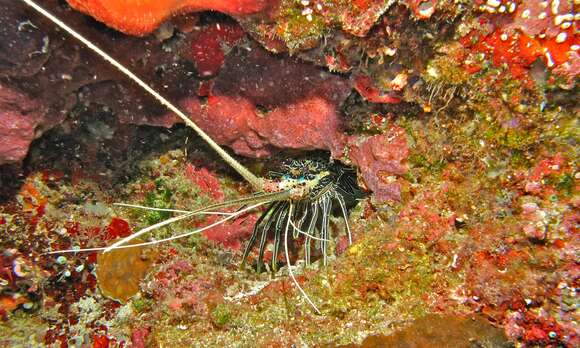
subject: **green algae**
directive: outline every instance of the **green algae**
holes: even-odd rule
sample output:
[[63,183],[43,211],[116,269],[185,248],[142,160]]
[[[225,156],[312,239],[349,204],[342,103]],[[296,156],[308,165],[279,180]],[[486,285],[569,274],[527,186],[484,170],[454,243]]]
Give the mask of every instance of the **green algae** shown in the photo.
[[[164,187],[164,183],[162,179],[158,179],[154,182],[156,187],[154,191],[147,193],[144,201],[144,205],[150,207],[164,209],[168,209],[173,208],[171,203],[171,199],[173,194],[171,190],[169,190]],[[171,216],[171,212],[161,211],[146,211],[143,218],[147,223],[151,225],[167,219]]]
[[131,305],[135,311],[139,313],[144,312],[151,310],[151,309],[154,304],[152,300],[141,296],[135,296],[130,302]]
[[575,185],[575,181],[571,174],[567,173],[555,179],[555,185],[558,190],[564,194],[570,196],[574,191],[576,186]]
[[427,64],[424,76],[426,82],[432,84],[444,82],[446,84],[450,86],[456,86],[466,84],[472,76],[464,70],[461,66],[446,56],[440,55],[430,60]]
[[496,123],[489,123],[483,134],[486,140],[504,147],[511,150],[522,151],[529,149],[532,146],[537,143],[538,138],[538,134],[535,133],[528,130],[511,129],[503,127]]
[[284,0],[281,5],[281,10],[277,19],[277,26],[275,29],[276,34],[283,40],[290,52],[296,52],[312,46],[316,45],[323,36],[329,30],[323,18],[315,13],[311,14],[311,20],[308,20],[306,15],[302,13],[304,7],[300,5],[300,0]]
[[213,310],[211,313],[212,321],[217,327],[222,328],[229,324],[232,320],[232,313],[230,309],[227,305],[223,304],[218,304]]

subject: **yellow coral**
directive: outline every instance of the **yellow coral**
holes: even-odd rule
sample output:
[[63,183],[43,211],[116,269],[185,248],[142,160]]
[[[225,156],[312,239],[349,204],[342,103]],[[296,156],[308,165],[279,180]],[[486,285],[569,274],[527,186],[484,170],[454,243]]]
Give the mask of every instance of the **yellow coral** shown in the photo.
[[[116,249],[107,253],[100,254],[97,259],[97,269],[96,273],[99,287],[103,295],[110,298],[118,301],[124,303],[139,291],[139,285],[153,263],[157,255],[152,249],[144,247],[136,247],[132,248]],[[141,243],[144,241],[135,239],[127,244],[134,244]]]

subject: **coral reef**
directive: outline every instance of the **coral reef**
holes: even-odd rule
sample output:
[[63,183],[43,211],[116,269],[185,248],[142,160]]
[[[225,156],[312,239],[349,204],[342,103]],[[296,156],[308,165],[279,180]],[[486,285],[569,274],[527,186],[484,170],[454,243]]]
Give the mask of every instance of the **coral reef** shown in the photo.
[[[0,345],[65,347],[258,346],[435,346],[452,342],[458,346],[575,347],[580,345],[578,322],[578,226],[580,222],[578,188],[578,75],[580,71],[577,3],[572,1],[451,1],[387,0],[173,1],[43,1],[43,5],[116,57],[186,111],[216,142],[227,147],[252,171],[263,176],[285,158],[296,156],[334,159],[357,168],[359,185],[370,193],[352,208],[348,222],[355,242],[349,247],[343,219],[332,216],[329,222],[338,237],[330,243],[327,267],[314,252],[311,265],[303,264],[300,237],[290,256],[294,276],[323,314],[313,313],[290,279],[287,262],[280,258],[278,273],[256,273],[251,263],[240,269],[243,247],[261,213],[259,209],[197,234],[148,249],[124,249],[105,254],[89,253],[45,254],[55,250],[97,247],[173,216],[167,210],[142,210],[112,204],[120,202],[162,209],[189,210],[253,194],[250,188],[178,119],[86,49],[18,2],[0,0],[0,199]],[[159,239],[194,230],[220,220],[215,214],[184,220],[155,230],[142,238]],[[271,259],[273,250],[267,249],[264,258]]]

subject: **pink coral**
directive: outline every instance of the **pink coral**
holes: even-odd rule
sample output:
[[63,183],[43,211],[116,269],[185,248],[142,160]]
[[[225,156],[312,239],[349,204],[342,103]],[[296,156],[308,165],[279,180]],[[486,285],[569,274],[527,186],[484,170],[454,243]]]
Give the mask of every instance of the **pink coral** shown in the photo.
[[147,328],[135,328],[134,330],[133,328],[131,335],[131,339],[132,347],[135,348],[145,348],[146,346],[146,341],[151,331]]
[[407,161],[409,154],[409,150],[405,130],[397,126],[393,126],[388,130],[386,134],[378,135],[363,140],[354,138],[350,140],[350,159],[360,168],[362,176],[367,187],[373,191],[376,199],[380,201],[395,200],[400,200],[401,196],[401,186],[394,176],[399,176],[404,174],[408,171]]
[[[336,157],[342,155],[345,139],[340,112],[341,105],[351,91],[351,82],[346,78],[331,74],[316,67],[287,57],[275,57],[259,47],[252,47],[251,51],[235,50],[226,57],[224,64],[216,77],[201,84],[198,90],[199,95],[190,95],[181,99],[179,104],[188,113],[192,120],[208,133],[218,144],[231,147],[237,154],[254,157],[266,157],[282,149],[307,150],[328,150]],[[169,127],[180,121],[170,112],[159,117],[148,115],[120,115],[121,123],[142,124]]]
[[362,37],[366,36],[371,29],[379,19],[387,10],[391,6],[391,1],[377,0],[357,0],[352,2],[354,6],[338,13],[342,27],[344,31],[355,36]]
[[29,145],[36,138],[36,127],[43,122],[43,114],[40,106],[37,102],[18,92],[4,86],[0,85],[0,124],[0,164],[10,163],[22,161],[27,154]]
[[178,311],[188,307],[196,313],[200,313],[208,310],[205,301],[215,286],[206,279],[197,279],[190,281],[188,276],[194,271],[194,267],[189,261],[183,260],[177,260],[177,261],[164,265],[162,269],[156,274],[153,280],[147,283],[146,289],[158,303],[163,303],[170,309],[174,311]]
[[[216,242],[227,248],[235,250],[240,250],[244,241],[248,239],[252,232],[255,224],[258,218],[256,214],[252,214],[236,219],[230,223],[224,223],[202,233],[208,239]],[[216,222],[219,218],[215,217],[206,223],[211,223]]]
[[203,192],[207,194],[217,201],[223,201],[224,195],[219,182],[217,178],[208,170],[204,167],[197,169],[192,164],[188,164],[185,172],[187,177]]
[[542,160],[535,166],[531,168],[526,178],[527,179],[524,184],[524,191],[533,195],[546,197],[554,193],[554,187],[551,185],[546,185],[544,179],[551,177],[557,177],[558,175],[569,174],[573,171],[567,164],[564,157],[561,153],[558,153],[553,156]]
[[444,200],[445,188],[439,192],[425,192],[419,197],[417,197],[404,208],[399,215],[400,219],[400,225],[399,230],[404,232],[417,230],[417,226],[424,226],[429,225],[428,229],[419,228],[420,235],[407,236],[410,238],[424,240],[430,243],[439,241],[452,231],[456,218],[455,214],[444,215],[440,213],[448,208],[447,204]]
[[247,156],[262,157],[269,156],[278,149],[314,150],[319,149],[331,151],[335,156],[341,155],[345,138],[342,132],[342,124],[339,113],[339,107],[350,91],[351,87],[347,79],[322,71],[311,65],[300,63],[292,59],[274,57],[258,47],[248,52],[229,55],[224,66],[216,78],[209,95],[207,105],[202,106],[200,100],[194,96],[184,99],[181,103],[195,122],[220,144],[232,147],[236,153]]
[[521,217],[523,224],[523,230],[527,237],[531,239],[539,240],[543,240],[546,236],[547,227],[546,218],[547,215],[545,211],[541,210],[536,203],[526,203],[521,205],[522,211]]

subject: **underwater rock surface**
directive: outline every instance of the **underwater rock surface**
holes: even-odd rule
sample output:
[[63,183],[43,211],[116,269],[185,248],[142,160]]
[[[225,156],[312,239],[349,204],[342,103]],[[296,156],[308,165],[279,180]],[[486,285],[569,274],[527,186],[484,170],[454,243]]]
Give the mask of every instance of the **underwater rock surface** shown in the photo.
[[507,339],[501,330],[494,327],[487,321],[481,317],[465,318],[454,316],[428,315],[415,321],[403,329],[388,336],[371,336],[367,338],[359,345],[345,345],[340,348],[373,348],[390,347],[394,348],[451,347],[463,348],[476,347],[494,347],[499,348],[503,347],[507,348],[513,346]]
[[[288,251],[295,279],[322,313],[313,312],[291,278],[284,257],[275,258],[271,240],[265,240],[264,259],[279,266],[278,273],[256,273],[257,251],[251,250],[246,266],[240,268],[244,246],[264,210],[256,209],[197,234],[154,246],[154,255],[117,252],[109,264],[97,253],[45,254],[49,251],[106,246],[116,239],[194,209],[254,195],[253,189],[178,119],[99,58],[18,1],[0,0],[0,346],[96,347],[229,346],[253,347],[326,346],[403,346],[579,347],[578,311],[580,199],[578,195],[579,73],[578,3],[571,1],[420,1],[416,0],[144,1],[43,1],[42,5],[132,69],[166,97],[187,111],[193,120],[253,172],[263,177],[289,157],[333,159],[356,168],[359,186],[368,191],[347,214],[353,242],[350,246],[340,209],[328,213],[331,233],[326,267],[319,249],[312,248],[312,265],[304,265],[304,237],[296,231]],[[154,229],[141,238],[157,240],[196,230],[235,215],[238,207],[225,207]],[[154,209],[114,205],[120,202]]]

